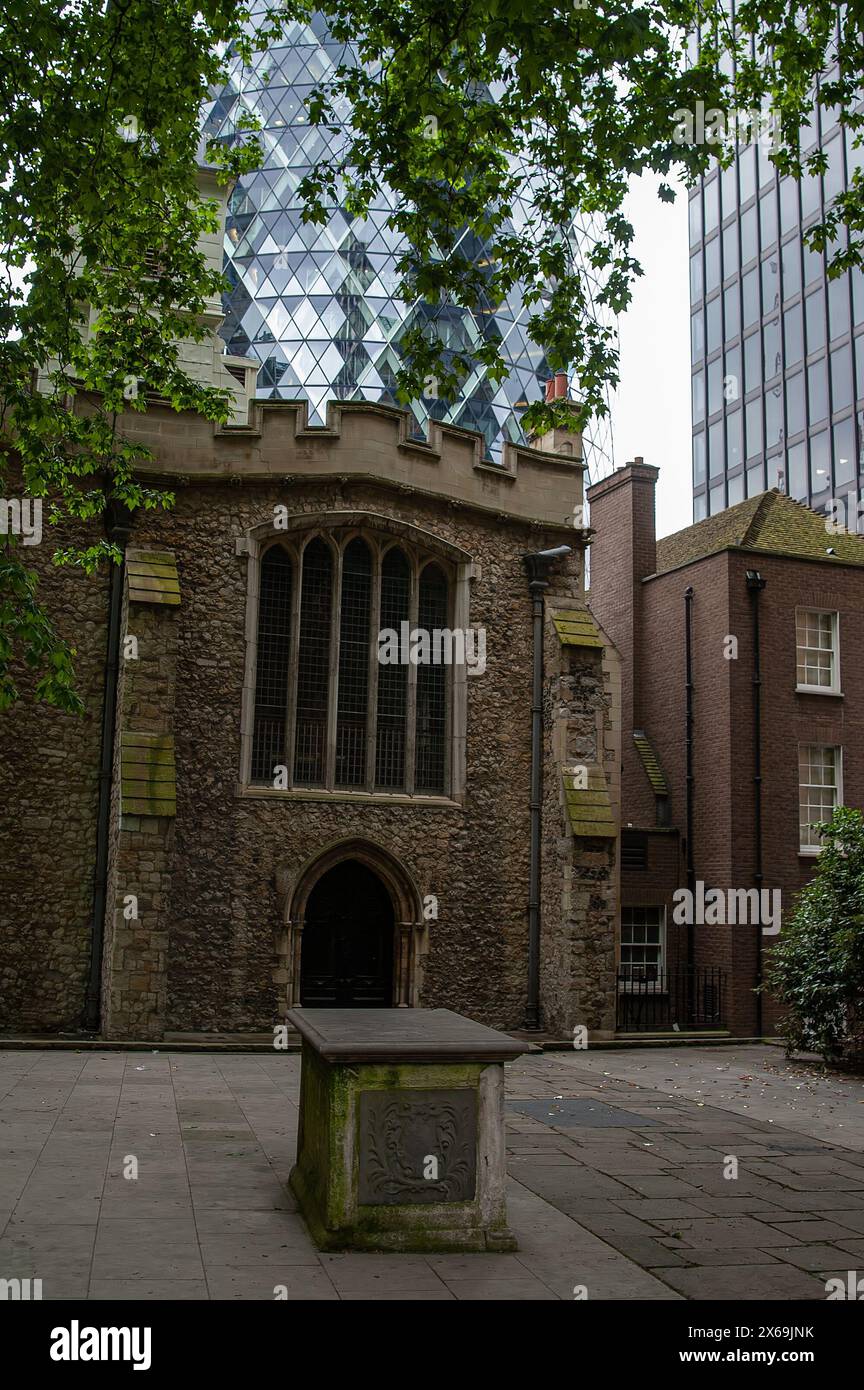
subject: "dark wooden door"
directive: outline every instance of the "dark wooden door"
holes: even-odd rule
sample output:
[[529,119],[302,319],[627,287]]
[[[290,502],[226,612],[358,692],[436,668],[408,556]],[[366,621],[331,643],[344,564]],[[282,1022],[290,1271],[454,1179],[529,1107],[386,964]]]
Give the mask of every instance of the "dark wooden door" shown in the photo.
[[393,912],[389,895],[376,875],[364,865],[354,861],[346,861],[327,872],[315,886],[308,901],[303,932],[301,963],[301,1004],[306,1007],[390,1007],[393,1003]]

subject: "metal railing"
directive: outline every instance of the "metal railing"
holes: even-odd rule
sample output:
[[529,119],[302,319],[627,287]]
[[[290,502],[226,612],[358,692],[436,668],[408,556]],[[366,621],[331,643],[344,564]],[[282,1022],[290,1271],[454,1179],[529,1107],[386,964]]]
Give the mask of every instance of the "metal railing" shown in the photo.
[[700,967],[678,966],[666,968],[624,965],[619,968],[617,976],[617,1031],[622,1032],[650,1032],[701,1029],[718,1029],[725,1027],[727,971],[719,967]]

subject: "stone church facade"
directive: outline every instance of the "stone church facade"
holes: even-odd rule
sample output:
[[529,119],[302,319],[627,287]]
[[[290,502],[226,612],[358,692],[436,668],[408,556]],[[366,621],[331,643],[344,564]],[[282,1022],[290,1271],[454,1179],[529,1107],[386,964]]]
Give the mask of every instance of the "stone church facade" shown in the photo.
[[[614,816],[588,829],[579,799],[615,808],[617,667],[610,648],[566,639],[588,619],[582,593],[583,537],[570,520],[582,494],[582,464],[574,453],[509,447],[503,466],[482,460],[479,436],[445,427],[427,444],[407,437],[402,411],[359,404],[332,406],[326,430],[307,429],[302,405],[255,404],[251,426],[221,429],[157,406],[129,421],[155,448],[154,474],[177,490],[173,510],[137,514],[116,531],[125,544],[116,674],[107,661],[111,580],[88,580],[45,566],[45,594],[79,651],[77,667],[89,710],[81,721],[25,701],[4,716],[6,910],[0,959],[4,1031],[72,1031],[81,1026],[93,944],[102,691],[116,698],[101,958],[101,1026],[106,1038],[163,1038],[166,1033],[260,1032],[301,1002],[448,1006],[499,1027],[521,1027],[526,1007],[531,776],[532,610],[523,555],[567,543],[572,552],[550,571],[544,626],[541,1004],[543,1027],[559,1034],[581,1023],[601,1034],[614,1030],[616,847]],[[403,624],[485,634],[485,671],[468,664],[380,664],[374,634]],[[345,932],[362,917],[368,959],[353,955]]]
[[[1,851],[0,1028],[5,1034],[98,1031],[109,1040],[268,1032],[295,1004],[449,1007],[496,1027],[523,1028],[529,999],[529,917],[539,918],[540,1026],[561,1037],[580,1024],[599,1037],[615,1032],[620,665],[584,605],[583,570],[588,533],[578,528],[584,477],[578,434],[556,431],[529,448],[506,445],[500,465],[484,458],[480,435],[433,423],[428,442],[409,436],[405,412],[367,403],[330,403],[326,427],[309,428],[303,403],[241,401],[224,428],[156,402],[122,422],[127,435],[150,446],[152,478],[175,492],[174,508],[107,520],[126,558],[115,574],[89,578],[50,565],[52,551],[72,538],[46,526],[42,544],[30,552],[51,615],[74,646],[85,715],[75,719],[24,698],[0,718]],[[525,555],[564,545],[570,553],[549,566],[543,605],[539,880],[530,876],[533,617]],[[439,659],[406,659],[405,636],[439,633]],[[400,660],[378,660],[380,632],[397,634]],[[449,640],[468,633],[467,661]]]

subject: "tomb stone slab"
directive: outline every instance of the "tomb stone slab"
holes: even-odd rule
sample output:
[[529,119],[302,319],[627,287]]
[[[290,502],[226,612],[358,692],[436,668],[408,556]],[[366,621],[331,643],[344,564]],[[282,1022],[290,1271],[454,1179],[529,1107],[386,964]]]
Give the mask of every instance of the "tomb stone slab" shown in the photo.
[[303,1045],[297,1160],[289,1181],[314,1239],[322,1249],[445,1250],[513,1250],[516,1245],[506,1223],[503,1064],[525,1051],[519,1041],[447,1010],[397,1009],[294,1009],[286,1019],[301,1034]]

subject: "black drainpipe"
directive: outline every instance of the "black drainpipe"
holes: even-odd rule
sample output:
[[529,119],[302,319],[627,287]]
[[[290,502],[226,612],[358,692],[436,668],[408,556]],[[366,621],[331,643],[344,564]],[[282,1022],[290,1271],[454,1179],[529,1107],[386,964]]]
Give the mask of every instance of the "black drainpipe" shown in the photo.
[[[90,960],[83,1015],[83,1030],[89,1033],[99,1032],[101,1018],[101,983],[107,889],[110,820],[117,695],[120,653],[124,566],[120,563],[112,565],[109,592],[109,613],[105,678],[103,694],[96,844]],[[109,503],[105,517],[106,535],[124,554],[131,527],[132,514],[122,505]]]
[[[691,903],[695,903],[696,885],[693,834],[695,779],[693,769],[693,730],[694,726],[693,705],[694,688],[692,666],[692,608],[694,593],[692,586],[688,586],[685,591],[685,679],[686,701],[685,737],[686,745],[686,864],[687,886],[691,896]],[[687,957],[691,991],[693,987],[692,973],[695,963],[695,928],[692,921],[688,923],[687,940]]]
[[528,573],[533,615],[532,731],[531,758],[530,833],[529,894],[528,907],[529,929],[527,998],[525,1018],[525,1029],[535,1031],[540,1029],[540,986],[542,770],[542,719],[544,596],[549,584],[548,573],[550,564],[570,553],[571,547],[561,546],[557,548],[525,555],[523,560]]
[[[754,882],[759,895],[760,908],[763,882],[761,740],[761,685],[760,612],[759,597],[767,582],[758,571],[748,570],[746,574],[746,585],[751,598],[752,612],[753,665],[752,670],[754,733],[754,854],[755,863]],[[763,976],[762,925],[760,912],[757,918],[756,961],[756,1034],[761,1037],[763,1030],[763,1001],[761,989]]]

